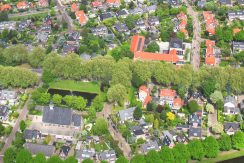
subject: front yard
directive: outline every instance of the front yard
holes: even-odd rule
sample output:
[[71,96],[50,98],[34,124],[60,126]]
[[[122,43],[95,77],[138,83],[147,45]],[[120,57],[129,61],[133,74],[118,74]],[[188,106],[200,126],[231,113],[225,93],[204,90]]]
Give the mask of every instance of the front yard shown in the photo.
[[91,93],[98,93],[96,94],[100,93],[100,85],[98,83],[94,82],[81,82],[70,80],[58,80],[60,81],[56,81],[49,84],[50,89],[55,89],[66,90],[75,91]]

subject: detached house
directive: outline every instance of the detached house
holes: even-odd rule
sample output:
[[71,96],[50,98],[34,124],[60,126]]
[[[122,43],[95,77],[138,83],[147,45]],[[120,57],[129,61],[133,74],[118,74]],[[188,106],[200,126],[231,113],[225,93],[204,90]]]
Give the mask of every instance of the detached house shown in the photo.
[[237,107],[237,103],[236,99],[232,96],[227,96],[224,100],[224,110],[223,114],[228,115],[235,115],[240,113],[240,109]]
[[215,66],[217,63],[217,59],[215,55],[215,41],[207,40],[206,41],[206,49],[205,60],[205,64],[208,65]]
[[235,19],[244,20],[244,10],[239,10],[237,11],[232,11],[228,12],[228,17],[230,21],[233,21]]
[[35,155],[39,153],[43,153],[46,157],[50,157],[54,154],[55,150],[55,147],[51,145],[33,144],[35,143],[26,143],[22,146],[26,149],[32,153],[32,155]]
[[108,151],[104,151],[98,154],[98,158],[100,161],[104,161],[111,162],[111,163],[116,161],[117,159],[116,154],[114,150],[106,150]]
[[148,88],[144,85],[143,85],[139,87],[138,97],[139,101],[141,101],[143,103],[143,107],[146,108],[147,104],[151,102],[152,101],[152,97],[150,96],[150,92],[149,88]]
[[116,13],[117,17],[126,18],[128,15],[128,11],[126,9],[122,9],[124,10],[121,10]]
[[229,135],[233,135],[236,131],[240,130],[240,123],[234,122],[225,122],[224,124],[224,128],[225,132]]
[[120,0],[106,0],[107,6],[110,7],[119,7],[121,3]]
[[10,4],[5,4],[0,7],[0,11],[2,11],[11,10],[12,8]]
[[7,121],[8,119],[9,112],[9,108],[8,107],[4,105],[0,105],[0,121]]
[[244,40],[243,42],[239,42],[233,41],[232,45],[233,53],[235,53],[238,52],[236,53],[243,51],[244,51]]
[[138,29],[142,30],[146,30],[146,25],[143,19],[140,19],[135,22],[135,27]]
[[215,28],[217,27],[218,23],[217,19],[215,19],[215,15],[210,11],[205,11],[204,10],[203,15],[205,21],[206,27],[205,25],[206,29],[206,31],[211,37],[211,35],[215,35]]
[[85,149],[81,150],[76,150],[76,159],[80,162],[81,162],[86,159],[89,159],[94,160],[95,156],[96,158],[96,153],[94,149]]
[[173,148],[175,145],[173,140],[173,136],[168,130],[164,130],[166,131],[163,131],[163,138],[162,139],[163,145],[170,147],[168,148]]
[[40,138],[41,138],[41,132],[37,130],[33,130],[27,129],[24,131],[24,136],[25,140],[31,142],[36,140]]
[[188,121],[189,125],[188,136],[189,139],[193,139],[195,138],[200,139],[202,134],[201,132],[202,120],[201,114],[195,113],[193,115],[192,113],[189,117]]
[[120,119],[120,123],[123,123],[128,120],[133,120],[133,115],[134,111],[136,108],[137,107],[132,107],[128,109],[120,110],[118,113],[118,115]]
[[41,7],[48,7],[49,3],[48,5],[48,0],[39,0],[37,3],[38,6]]
[[78,7],[77,3],[73,3],[71,6],[71,12],[75,12],[79,10],[79,5]]
[[151,150],[159,151],[160,149],[160,148],[157,142],[155,141],[150,140],[150,141],[147,142],[141,145],[140,149],[143,154],[146,154]]
[[154,16],[155,17],[149,17],[148,20],[148,24],[151,26],[159,26],[160,25],[159,18]]
[[160,92],[160,105],[163,105],[168,104],[171,108],[173,107],[174,99],[176,95],[176,92],[174,90],[170,89],[162,89]]
[[137,140],[140,138],[145,140],[146,138],[145,132],[144,131],[142,127],[140,126],[134,126],[130,128],[132,129],[131,130],[132,134],[136,139]]
[[20,1],[22,2],[18,2],[16,6],[18,8],[16,9],[23,10],[28,9],[29,8],[29,4],[25,1]]
[[130,32],[127,26],[125,25],[127,24],[119,23],[115,25],[114,24],[114,29],[120,33],[124,33],[128,35],[130,34]]
[[75,12],[76,18],[79,22],[80,25],[82,26],[86,24],[88,20],[88,19],[83,10],[80,10]]
[[15,91],[7,90],[1,90],[0,93],[0,105],[7,105],[7,104],[11,106],[12,106],[18,103],[18,99],[17,94]]

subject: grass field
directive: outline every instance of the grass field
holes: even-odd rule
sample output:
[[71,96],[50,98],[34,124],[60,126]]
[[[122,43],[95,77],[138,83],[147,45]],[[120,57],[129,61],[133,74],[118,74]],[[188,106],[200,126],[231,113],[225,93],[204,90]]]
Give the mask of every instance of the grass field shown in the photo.
[[244,156],[244,149],[239,150],[241,151],[233,150],[219,153],[218,157],[216,158],[208,159],[204,159],[201,161],[188,161],[191,163],[214,163],[227,160],[239,157]]
[[97,95],[100,91],[100,85],[98,83],[94,82],[79,82],[71,80],[59,80],[61,81],[56,81],[49,84],[49,88],[53,89],[57,89],[66,90],[75,91],[91,93],[97,93]]

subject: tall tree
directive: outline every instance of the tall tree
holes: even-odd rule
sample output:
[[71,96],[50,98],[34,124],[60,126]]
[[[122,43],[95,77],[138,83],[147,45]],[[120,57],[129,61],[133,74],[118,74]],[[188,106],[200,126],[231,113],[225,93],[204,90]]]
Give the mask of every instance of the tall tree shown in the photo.
[[120,105],[123,105],[125,98],[126,100],[127,93],[126,89],[123,85],[119,84],[115,85],[109,88],[108,93],[107,91],[107,95],[109,102],[116,102]]
[[62,100],[62,96],[58,94],[54,94],[52,98],[52,101],[55,105],[59,106],[61,104]]
[[121,156],[114,162],[117,163],[129,163],[129,160],[124,157],[125,156]]
[[6,150],[4,153],[3,159],[4,163],[14,163],[17,161],[15,161],[17,153],[15,149],[16,148],[11,147],[7,149]]
[[32,67],[38,68],[38,67],[42,66],[42,62],[44,61],[45,57],[46,56],[45,51],[44,49],[39,47],[35,47],[29,55],[28,57],[28,61]]
[[203,141],[203,145],[205,152],[205,156],[209,158],[213,158],[217,157],[219,150],[219,146],[217,141],[214,137],[210,136],[208,137]]
[[16,159],[16,163],[28,163],[32,161],[32,156],[30,152],[26,149],[21,149],[17,154]]
[[190,153],[192,159],[201,160],[204,156],[205,154],[203,146],[201,141],[199,140],[194,140],[190,141],[188,145],[188,149]]
[[43,153],[40,153],[36,154],[36,155],[33,159],[33,163],[45,163],[46,162],[46,158],[44,154]]
[[98,118],[96,121],[95,125],[93,126],[92,131],[96,134],[100,136],[108,133],[108,125],[105,119],[101,118]]
[[219,91],[215,90],[214,93],[211,94],[210,97],[211,100],[214,104],[218,102],[216,101],[220,101],[218,100],[223,101],[223,96],[221,92],[222,91]]
[[142,115],[142,111],[140,107],[136,107],[136,109],[134,111],[133,115],[134,119],[139,120],[141,119]]
[[174,156],[172,150],[173,149],[168,148],[170,147],[164,146],[159,152],[160,157],[163,163],[169,163],[176,162],[174,160]]
[[71,157],[66,158],[64,162],[65,163],[78,163],[78,160],[73,156],[69,156]]
[[144,155],[138,154],[136,155],[132,158],[131,163],[146,163],[146,161]]
[[221,151],[229,151],[232,147],[232,146],[231,142],[232,144],[230,136],[226,134],[225,134],[221,135],[221,136],[218,140],[219,147]]
[[244,147],[244,133],[240,131],[237,131],[232,137],[232,144],[233,148],[238,149],[240,149]]
[[152,150],[148,152],[146,156],[146,162],[149,163],[158,163],[162,162],[159,155],[155,150]]
[[200,108],[200,107],[197,102],[198,101],[193,100],[191,101],[187,104],[187,107],[190,113],[193,113],[199,110]]
[[190,154],[188,148],[187,150],[187,146],[181,143],[178,143],[173,149],[172,151],[174,156],[174,159],[176,163],[187,162],[190,158]]

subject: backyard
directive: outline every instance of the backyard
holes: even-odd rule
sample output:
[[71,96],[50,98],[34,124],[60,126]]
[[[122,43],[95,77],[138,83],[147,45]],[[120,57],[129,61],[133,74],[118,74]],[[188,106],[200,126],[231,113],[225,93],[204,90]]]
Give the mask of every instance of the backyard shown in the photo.
[[56,81],[49,84],[49,88],[52,89],[56,89],[65,90],[74,91],[90,93],[94,93],[99,94],[100,92],[100,85],[98,83],[94,82],[79,82],[71,80],[58,80],[60,81]]

